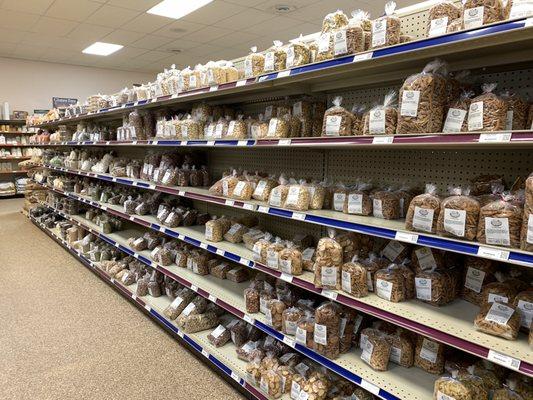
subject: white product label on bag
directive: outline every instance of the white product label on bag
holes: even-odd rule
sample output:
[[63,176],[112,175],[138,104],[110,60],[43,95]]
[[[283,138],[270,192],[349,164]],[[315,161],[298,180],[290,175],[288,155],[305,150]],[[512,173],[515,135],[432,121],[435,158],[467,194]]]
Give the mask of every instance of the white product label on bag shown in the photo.
[[492,303],[496,302],[507,303],[509,299],[505,296],[493,293],[490,293],[488,294],[487,303]]
[[342,274],[342,290],[344,290],[346,292],[351,293],[351,275],[349,272],[345,271],[343,271]]
[[495,218],[485,217],[485,229],[486,243],[488,244],[503,245],[510,246],[510,240],[509,223],[508,218]]
[[415,229],[423,231],[431,232],[433,224],[434,210],[430,209],[423,208],[416,206],[414,211],[412,224]]
[[242,227],[240,224],[236,223],[237,224],[233,224],[229,231],[227,232],[229,236],[235,235]]
[[212,240],[213,238],[213,227],[210,225],[205,225],[205,238],[209,240]]
[[319,36],[318,43],[318,52],[321,53],[326,53],[329,51],[330,39],[330,33],[328,32],[329,33],[324,33]]
[[468,130],[470,131],[481,130],[483,127],[483,112],[484,106],[483,101],[478,101],[480,102],[475,102],[470,104],[468,116]]
[[275,250],[267,250],[267,266],[272,269],[278,269],[279,259],[279,253]]
[[286,65],[288,69],[294,65],[295,58],[295,54],[294,47],[289,47],[287,50],[287,54]]
[[298,200],[300,192],[300,186],[293,185],[289,187],[289,189],[286,201],[286,205],[292,205],[297,206],[298,204]]
[[245,75],[247,78],[253,76],[253,70],[252,59],[247,57],[245,60]]
[[224,126],[224,124],[222,123],[217,123],[215,129],[214,137],[217,138],[221,138],[223,134]]
[[264,191],[266,187],[267,182],[263,180],[258,183],[254,192],[254,196],[261,197],[263,196]]
[[323,325],[315,323],[314,335],[314,339],[315,343],[321,344],[323,345],[327,345],[327,329],[326,325]]
[[387,19],[380,19],[372,21],[372,47],[382,46],[386,43],[387,25]]
[[416,117],[418,112],[418,107],[420,96],[420,91],[408,90],[404,90],[402,94],[402,101],[400,113],[403,116]]
[[465,282],[464,286],[469,289],[476,292],[476,293],[480,293],[482,289],[484,279],[486,274],[484,271],[471,267],[469,267],[465,278]]
[[228,129],[228,135],[232,135],[234,131],[236,121],[233,120],[229,122]]
[[485,320],[488,321],[494,322],[501,325],[506,325],[509,320],[515,311],[514,309],[505,305],[497,303],[493,303],[489,311],[485,317]]
[[314,248],[306,248],[302,253],[302,260],[307,261],[311,261],[314,254],[315,250]]
[[369,130],[370,134],[385,134],[385,110],[381,108],[377,108],[370,111],[369,124]]
[[463,21],[465,29],[470,29],[479,27],[483,25],[484,17],[484,7],[482,6],[472,8],[468,8],[464,10]]
[[276,118],[272,118],[269,123],[268,129],[267,136],[271,137],[276,135],[276,132],[278,123],[278,119]]
[[185,138],[189,137],[188,136],[188,126],[186,125],[181,125],[181,135]]
[[190,302],[184,310],[183,309],[182,315],[187,316],[188,316],[194,311],[196,307],[194,303]]
[[521,326],[528,329],[530,328],[533,317],[533,303],[531,302],[526,301],[522,300],[518,300],[517,308],[519,311],[521,319]]
[[270,308],[266,307],[265,312],[265,318],[266,322],[269,326],[273,326],[273,322],[272,313]]
[[371,364],[370,363],[370,362],[374,348],[374,346],[370,341],[366,340],[362,349],[361,359],[367,363]]
[[356,334],[359,332],[359,329],[363,320],[363,317],[361,315],[357,315],[357,316],[354,322],[354,327],[353,331],[355,335]]
[[449,108],[446,119],[444,124],[443,131],[444,133],[461,132],[462,127],[467,113],[466,110],[464,110],[453,108]]
[[281,190],[276,188],[273,188],[270,194],[269,204],[273,206],[281,206],[282,198]]
[[303,111],[302,110],[302,102],[300,101],[293,104],[293,106],[292,111],[293,109],[293,116],[298,117],[302,116]]
[[322,267],[321,272],[322,285],[327,286],[333,286],[337,285],[337,271],[338,267]]
[[439,345],[435,342],[431,341],[427,339],[423,339],[423,341],[419,356],[420,356],[420,358],[424,359],[432,363],[435,363],[437,359],[438,351],[438,347]]
[[444,213],[444,230],[458,237],[464,237],[465,233],[466,215],[466,210],[458,210],[445,208]]
[[384,218],[382,210],[382,200],[378,199],[373,199],[373,216],[376,217],[380,218]]
[[348,53],[346,30],[339,30],[341,31],[337,31],[334,35],[334,56],[346,54]]
[[290,259],[287,259],[283,260],[279,260],[279,266],[281,271],[288,274],[292,274],[292,263]]
[[431,20],[430,25],[429,33],[428,36],[431,37],[437,36],[441,35],[446,34],[447,30],[448,22],[448,17],[446,16],[444,17]]
[[189,87],[192,88],[196,88],[197,86],[197,79],[195,75],[190,75],[189,82]]
[[509,18],[511,19],[527,17],[533,15],[533,0],[513,0]]
[[382,253],[383,257],[384,256],[388,259],[393,262],[405,248],[400,242],[393,240],[391,240],[383,250]]
[[[285,324],[285,333],[289,335],[295,335],[297,327],[297,322],[293,321],[286,321]],[[294,347],[293,345],[292,347]]]
[[307,332],[306,330],[299,327],[296,330],[296,336],[295,334],[296,340],[296,342],[301,344],[306,345],[306,336]]
[[265,55],[265,61],[264,68],[265,72],[269,72],[274,71],[274,66],[275,54],[272,50],[271,52],[267,52]]
[[447,395],[439,391],[437,391],[437,396],[436,400],[456,400],[456,398]]
[[372,276],[371,272],[367,271],[367,286],[369,291],[374,291],[373,284]]
[[362,212],[362,203],[363,195],[361,194],[348,194],[348,213],[351,214],[361,214]]
[[264,116],[265,120],[272,118],[273,111],[273,107],[274,106],[270,105],[265,108],[265,112]]
[[401,348],[395,347],[391,347],[390,357],[390,361],[391,361],[397,364],[400,364],[402,353]]
[[342,120],[342,116],[327,116],[326,119],[326,125],[325,134],[329,136],[338,135],[339,133]]
[[506,130],[512,130],[513,120],[513,116],[514,114],[513,110],[508,110],[506,114],[505,129]]
[[528,216],[527,234],[526,239],[527,243],[533,244],[533,213]]
[[381,279],[377,279],[376,282],[376,294],[380,297],[390,301],[393,288],[393,284],[390,282]]
[[418,299],[423,300],[430,301],[431,299],[432,287],[432,283],[431,279],[423,278],[415,278],[416,296]]
[[292,381],[291,388],[290,396],[292,400],[298,400],[298,399],[301,389],[300,385],[295,381]]
[[334,210],[337,211],[343,211],[344,204],[346,196],[346,194],[344,193],[334,193],[333,200]]
[[239,181],[235,187],[234,190],[233,195],[237,197],[240,197],[242,194],[242,192],[246,184],[246,182],[244,181]]
[[431,249],[426,247],[425,247],[415,250],[415,254],[416,256],[421,270],[428,270],[437,267],[436,262]]

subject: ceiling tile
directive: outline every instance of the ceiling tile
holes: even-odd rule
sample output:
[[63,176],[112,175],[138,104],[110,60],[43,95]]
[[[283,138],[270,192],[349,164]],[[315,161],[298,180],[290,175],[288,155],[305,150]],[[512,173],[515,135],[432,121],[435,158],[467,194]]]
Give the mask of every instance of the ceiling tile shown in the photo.
[[89,43],[92,43],[96,41],[100,41],[104,37],[110,34],[113,30],[112,28],[95,25],[83,23],[79,25],[69,33],[66,37],[73,39],[79,40],[83,40]]
[[325,1],[313,2],[312,4],[301,7],[294,11],[288,14],[289,17],[303,21],[317,24],[316,32],[320,30],[323,18],[329,13],[336,11],[338,9],[342,10],[349,16],[351,11],[358,8],[366,9],[366,4],[360,1],[356,2],[352,0],[337,0],[334,4]]
[[317,32],[321,28],[318,28],[316,24],[306,23],[300,23],[302,24],[295,25],[287,29],[281,30],[276,32],[275,36],[285,43],[292,39],[298,38],[300,34],[306,35]]
[[[248,9],[235,15],[217,22],[213,25],[220,27],[235,30],[249,30],[245,28],[253,27],[255,25],[274,18],[274,15],[261,11],[252,9]],[[260,30],[256,32],[261,33]]]
[[197,23],[209,25],[221,20],[229,17],[246,10],[246,7],[245,7],[230,3],[226,3],[220,0],[214,0],[213,2],[183,17],[184,20]]
[[151,8],[155,5],[162,1],[160,0],[109,0],[107,4],[131,9],[139,11],[144,12]]
[[77,22],[61,19],[42,16],[35,25],[32,26],[31,31],[37,33],[50,35],[55,36],[64,36],[75,28],[78,24]]
[[201,62],[206,62],[210,60],[210,53],[220,52],[226,49],[222,46],[218,46],[209,44],[201,44],[189,50],[192,54],[201,55],[199,56],[204,56],[205,60]]
[[36,14],[43,14],[47,10],[54,0],[25,0],[4,0],[2,4],[3,9]]
[[139,61],[143,62],[145,61],[150,63],[151,62],[155,62],[164,58],[168,58],[169,54],[168,52],[158,51],[149,51],[139,56],[135,57],[135,62]]
[[6,10],[1,10],[1,27],[3,28],[16,29],[20,30],[21,29],[28,30],[38,21],[39,17],[38,15],[18,12],[14,11]]
[[80,52],[75,55],[70,61],[76,64],[86,66],[97,66],[97,65],[100,61],[101,56],[85,54]]
[[201,43],[183,39],[178,39],[164,46],[165,49],[168,50],[172,49],[187,50],[192,49],[196,47],[201,45]]
[[132,10],[124,8],[107,5],[103,5],[103,6],[87,18],[85,22],[114,28],[118,27],[138,16],[139,12]]
[[240,5],[248,7],[254,7],[261,3],[265,1],[266,0],[223,0],[224,2],[234,4]]
[[183,39],[190,40],[202,43],[209,43],[224,35],[234,32],[234,31],[228,29],[212,26],[208,26],[196,32],[183,36]]
[[245,50],[241,49],[235,49],[231,48],[230,50],[229,48],[218,52],[214,52],[212,53],[210,58],[214,60],[231,60],[245,56],[248,53],[249,49]]
[[251,47],[255,45],[255,41],[262,36],[254,33],[240,31],[236,31],[220,37],[210,42],[212,44],[227,47],[232,47],[235,45],[245,44],[247,47]]
[[39,59],[40,61],[64,63],[72,60],[79,53],[72,51],[64,50],[48,48]]
[[45,15],[53,17],[76,21],[83,21],[103,5],[87,0],[78,0],[74,1],[70,0],[56,0],[48,10]]
[[252,33],[261,32],[262,35],[271,39],[275,39],[277,32],[283,30],[288,29],[301,24],[301,21],[292,19],[287,17],[278,16],[274,18],[267,20],[263,22],[257,23],[247,28],[241,29]]
[[58,37],[48,42],[49,47],[59,49],[69,50],[74,51],[80,54],[84,48],[85,49],[89,44],[92,44],[92,42],[85,39],[77,39],[62,37]]
[[37,59],[43,55],[46,51],[46,47],[42,46],[38,46],[25,44],[18,44],[12,54],[14,57],[18,57],[28,59]]
[[113,43],[117,44],[128,45],[144,37],[145,35],[144,33],[129,31],[119,29],[114,31],[102,38],[102,41],[109,43]]
[[15,49],[16,48],[16,44],[11,43],[3,42],[0,41],[0,56],[10,56]]
[[151,35],[147,35],[137,41],[131,43],[131,46],[134,47],[146,49],[150,50],[157,49],[173,41],[173,39],[166,37]]
[[168,18],[155,15],[147,14],[140,14],[140,15],[127,23],[121,26],[122,29],[134,31],[138,32],[151,33],[161,28],[166,25],[171,24],[172,20]]
[[113,56],[119,57],[123,57],[134,58],[139,56],[147,52],[147,50],[146,49],[142,49],[129,47],[124,47],[115,53],[109,56],[110,57],[115,57]]
[[27,32],[11,29],[4,29],[0,27],[0,41],[6,43],[13,43],[15,44],[20,43],[27,34]]
[[189,22],[180,19],[169,24],[160,29],[153,32],[153,34],[177,39],[186,35],[190,33],[198,31],[206,27],[206,25]]

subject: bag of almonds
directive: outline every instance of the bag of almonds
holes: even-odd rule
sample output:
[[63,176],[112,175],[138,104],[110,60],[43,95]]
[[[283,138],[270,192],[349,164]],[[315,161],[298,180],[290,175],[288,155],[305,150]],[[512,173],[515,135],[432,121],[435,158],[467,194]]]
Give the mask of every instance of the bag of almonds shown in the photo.
[[333,58],[334,52],[334,36],[333,32],[322,32],[316,40],[316,45],[317,49],[315,55],[314,62],[319,62],[329,60]]
[[448,0],[441,0],[430,7],[428,19],[427,32],[428,37],[432,37],[442,35],[447,33],[447,29],[450,24],[462,18],[462,7]]
[[468,131],[499,131],[505,129],[505,125],[507,116],[508,105],[505,100],[493,93],[497,85],[496,83],[488,83],[482,85],[483,93],[471,100],[468,113]]
[[399,100],[399,110],[396,134],[408,134],[441,132],[444,115],[444,108],[447,102],[446,79],[446,65],[441,59],[436,59],[427,64],[421,73],[415,74],[407,78],[400,89]]
[[324,115],[322,136],[352,136],[352,117],[351,113],[341,106],[343,100],[341,96],[337,96],[332,100],[333,106],[325,111]]
[[441,202],[440,198],[437,195],[437,189],[435,185],[431,184],[427,184],[425,193],[414,197],[409,206],[406,217],[406,230],[434,233],[436,232],[437,224],[437,219],[440,212]]
[[363,119],[363,135],[391,135],[396,134],[398,114],[396,105],[397,97],[396,91],[389,91],[384,97],[383,104],[373,106],[373,107],[364,114]]
[[353,104],[351,111],[352,115],[352,134],[355,135],[362,135],[363,133],[363,120],[365,112],[367,107],[364,105]]
[[364,31],[361,22],[361,14],[354,11],[351,18],[346,26],[338,29],[333,32],[333,54],[336,58],[344,55],[353,54],[364,51],[364,46],[365,42],[364,35]]
[[504,8],[501,0],[466,0],[463,5],[463,21],[464,29],[469,29],[478,28],[484,25],[500,21],[504,18]]
[[388,1],[385,6],[385,15],[373,21],[372,22],[371,48],[374,49],[386,46],[391,46],[400,43],[401,27],[401,22],[399,17],[395,15],[396,3],[393,1]]
[[450,196],[442,201],[437,223],[437,232],[439,235],[452,237],[463,238],[467,240],[474,240],[477,234],[477,230],[480,207],[479,203],[474,197],[469,196],[470,188],[452,187],[448,189]]
[[471,101],[472,97],[474,96],[474,92],[470,90],[466,90],[461,93],[459,98],[451,103],[448,109],[444,124],[442,131],[443,133],[447,133],[466,132],[468,129],[468,120],[467,116]]

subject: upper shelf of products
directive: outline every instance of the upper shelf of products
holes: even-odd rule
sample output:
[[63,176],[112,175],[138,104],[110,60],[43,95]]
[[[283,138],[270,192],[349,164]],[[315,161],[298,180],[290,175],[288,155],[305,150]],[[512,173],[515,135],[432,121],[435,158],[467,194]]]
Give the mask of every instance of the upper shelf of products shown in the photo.
[[522,63],[533,60],[533,53],[529,50],[533,44],[533,18],[522,19],[500,22],[473,29],[418,40],[296,67],[241,80],[135,101],[72,116],[54,119],[34,126],[44,128],[54,127],[65,124],[74,124],[80,121],[93,120],[119,119],[126,111],[136,108],[142,109],[169,106],[207,100],[221,102],[230,102],[238,97],[239,102],[249,100],[261,96],[273,95],[277,96],[325,91],[348,87],[365,86],[380,82],[400,80],[414,71],[419,71],[424,64],[436,57],[444,57],[451,65],[453,69],[473,68]]

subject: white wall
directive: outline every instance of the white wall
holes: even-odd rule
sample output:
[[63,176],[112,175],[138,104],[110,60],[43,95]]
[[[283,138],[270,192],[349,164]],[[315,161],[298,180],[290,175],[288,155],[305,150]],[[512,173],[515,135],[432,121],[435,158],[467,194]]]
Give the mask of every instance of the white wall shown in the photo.
[[2,105],[4,101],[9,102],[11,111],[20,110],[32,113],[34,109],[52,109],[52,97],[60,97],[77,98],[83,102],[87,96],[98,93],[112,94],[127,86],[131,87],[132,83],[141,83],[150,81],[154,79],[155,74],[140,73],[71,65],[0,57],[0,101]]

